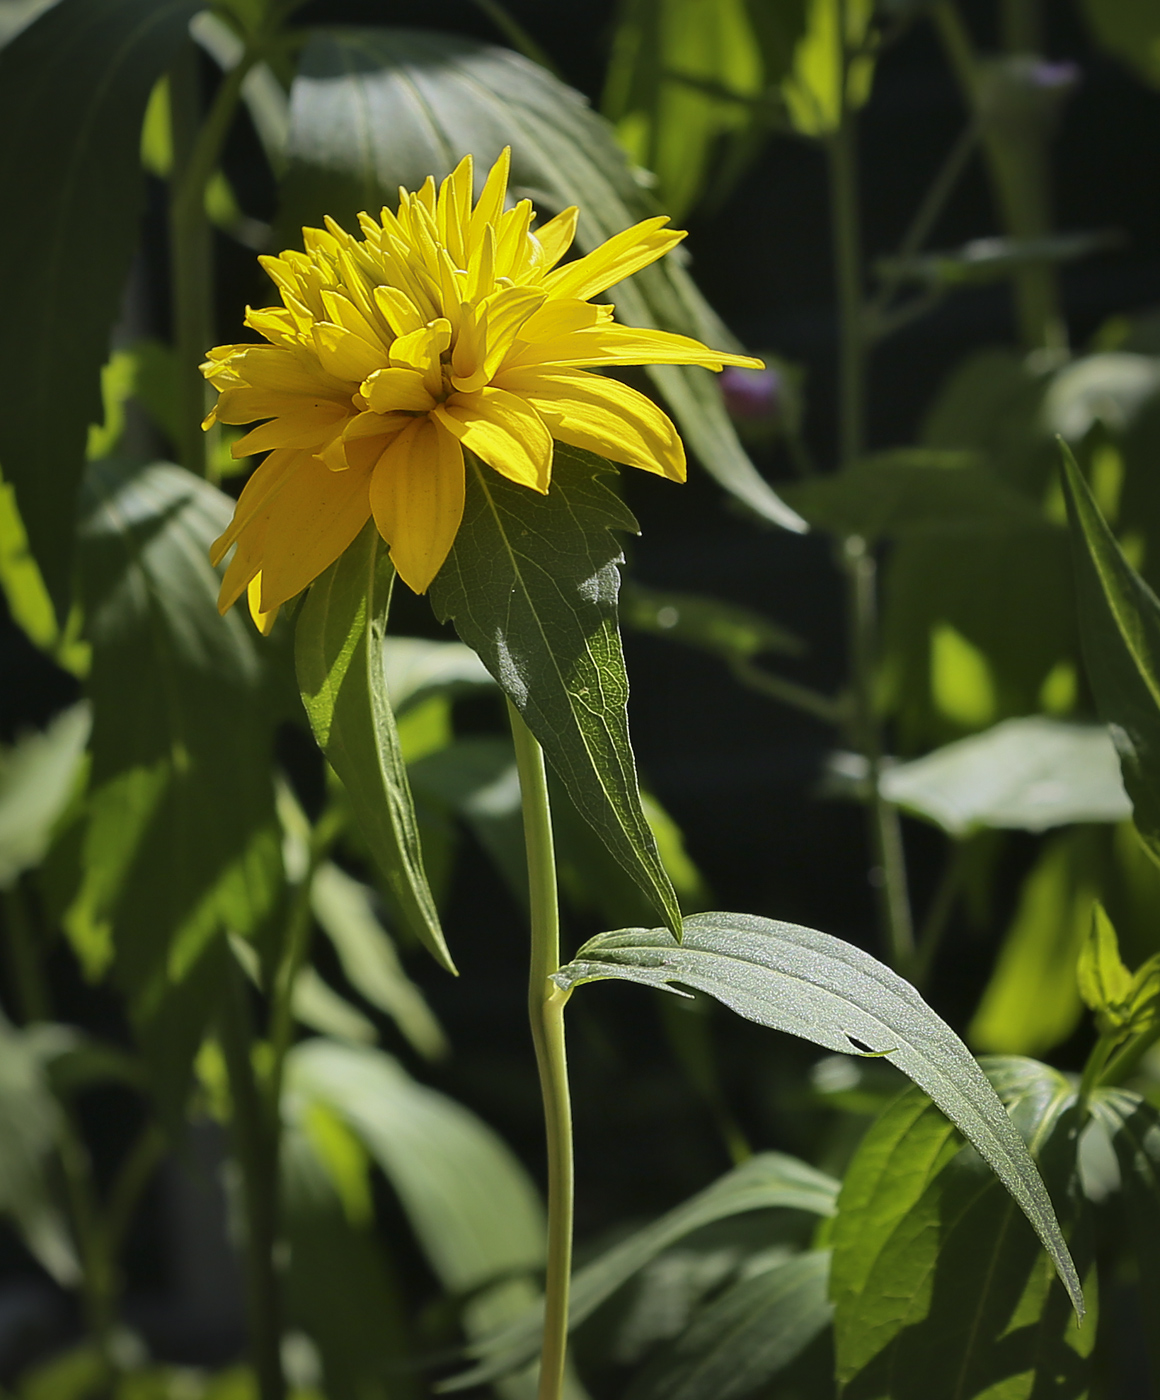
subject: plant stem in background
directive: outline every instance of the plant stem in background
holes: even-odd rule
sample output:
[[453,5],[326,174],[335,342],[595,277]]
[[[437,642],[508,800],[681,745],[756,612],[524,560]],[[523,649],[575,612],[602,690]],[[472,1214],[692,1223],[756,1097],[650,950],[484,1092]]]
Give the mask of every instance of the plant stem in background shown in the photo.
[[232,1106],[231,1123],[235,1152],[241,1173],[245,1218],[245,1269],[250,1343],[260,1400],[285,1400],[286,1389],[281,1360],[281,1298],[275,1263],[278,1208],[277,1140],[251,1062],[254,1034],[248,987],[234,954],[227,952],[229,967],[228,984],[220,1022],[222,1048],[228,1073]]
[[200,427],[207,410],[207,386],[198,366],[215,340],[213,318],[213,232],[205,210],[205,191],[218,163],[245,77],[260,56],[256,50],[248,46],[238,63],[224,76],[205,120],[201,120],[200,83],[200,49],[190,40],[170,72],[174,161],[170,206],[170,244],[174,334],[177,365],[177,406],[178,438],[175,447],[180,463],[203,477],[207,472],[209,440]]
[[[848,582],[849,653],[853,700],[852,738],[867,762],[869,834],[880,926],[892,965],[905,973],[913,959],[914,939],[898,810],[880,792],[882,737],[874,700],[874,680],[877,646],[876,564],[872,551],[861,537],[851,535],[843,542],[842,559]],[[833,251],[839,323],[839,445],[841,466],[848,469],[862,457],[865,435],[866,349],[858,191],[855,118],[847,100],[849,53],[844,50],[841,79],[841,113],[838,127],[827,140]],[[839,4],[840,33],[847,34],[845,2]]]
[[548,1173],[548,1236],[544,1326],[538,1400],[560,1400],[565,1372],[571,1263],[574,1180],[571,1109],[567,1073],[563,1012],[568,997],[548,979],[560,966],[558,896],[551,818],[543,751],[509,700],[508,709],[519,775],[529,884],[531,943],[529,986],[529,1014],[539,1074],[546,1126]]

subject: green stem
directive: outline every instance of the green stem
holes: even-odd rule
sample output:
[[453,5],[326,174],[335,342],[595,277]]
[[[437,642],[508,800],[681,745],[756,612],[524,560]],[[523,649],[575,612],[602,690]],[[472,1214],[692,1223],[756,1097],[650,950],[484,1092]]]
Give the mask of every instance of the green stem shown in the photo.
[[839,462],[844,469],[854,464],[864,452],[866,347],[864,334],[860,231],[853,118],[844,105],[841,126],[827,141],[833,250],[839,318]]
[[957,839],[952,845],[939,882],[919,934],[913,965],[913,983],[921,990],[925,984],[931,967],[957,899],[967,863],[967,844]]
[[28,892],[23,882],[19,882],[3,891],[3,910],[7,934],[8,955],[16,995],[18,1020],[24,1024],[50,1020],[50,1000],[34,931],[28,912],[27,904]]
[[767,672],[747,659],[736,659],[731,662],[731,670],[738,680],[751,688],[831,724],[840,725],[847,719],[847,706],[843,698],[833,699],[821,693]]
[[1114,1085],[1121,1083],[1131,1075],[1145,1054],[1160,1038],[1160,1022],[1131,1041],[1109,1060],[1099,1075],[1098,1083]]
[[207,385],[198,367],[214,340],[213,313],[213,233],[205,211],[205,193],[216,166],[247,74],[261,56],[255,47],[247,47],[237,65],[224,76],[204,122],[200,120],[199,49],[190,42],[171,72],[171,95],[175,160],[170,205],[170,233],[174,331],[177,359],[178,441],[174,444],[181,464],[200,475],[207,475],[207,441],[200,425],[207,409]]
[[157,1124],[150,1122],[145,1125],[122,1161],[109,1192],[104,1211],[103,1227],[106,1248],[110,1258],[117,1259],[138,1201],[164,1156],[167,1144],[165,1134]]
[[558,897],[551,817],[543,752],[511,701],[507,702],[520,782],[529,885],[531,936],[529,987],[529,1014],[539,1074],[546,1128],[548,1173],[548,1227],[545,1311],[538,1400],[559,1400],[563,1392],[567,1342],[572,1243],[574,1177],[571,1110],[567,1072],[563,1013],[568,996],[549,980],[560,965]]
[[285,1400],[286,1386],[281,1363],[281,1298],[275,1263],[277,1236],[278,1190],[276,1140],[252,1065],[253,1024],[244,975],[231,953],[228,982],[220,1023],[222,1047],[228,1073],[232,1107],[232,1133],[241,1174],[245,1216],[245,1269],[251,1351],[261,1400]]

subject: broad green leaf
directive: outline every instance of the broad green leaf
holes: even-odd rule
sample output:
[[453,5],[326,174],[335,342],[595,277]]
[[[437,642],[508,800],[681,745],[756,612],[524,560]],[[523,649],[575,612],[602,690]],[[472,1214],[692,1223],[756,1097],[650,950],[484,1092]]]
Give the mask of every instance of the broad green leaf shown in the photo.
[[452,619],[461,638],[475,650],[522,715],[582,815],[673,929],[681,927],[678,903],[641,805],[627,722],[628,685],[617,624],[616,600],[621,552],[611,530],[636,530],[635,520],[602,477],[608,464],[578,450],[558,446],[551,490],[545,498],[511,482],[473,460],[469,463],[464,517],[450,555],[431,587],[431,603],[441,620]]
[[[1142,1316],[1149,1320],[1160,1316],[1160,1111],[1153,1105],[1122,1089],[1106,1088],[1095,1091],[1090,1111],[1109,1133],[1119,1166],[1129,1240],[1138,1266]],[[1154,1390],[1160,1375],[1160,1334],[1154,1326],[1145,1325],[1143,1330],[1149,1353]]]
[[604,934],[590,941],[553,978],[565,991],[595,979],[618,978],[664,989],[678,983],[708,993],[742,1016],[842,1053],[865,1053],[888,1060],[923,1088],[982,1155],[1029,1220],[1052,1257],[1079,1314],[1084,1307],[1079,1282],[1041,1178],[990,1084],[962,1042],[906,981],[865,952],[821,932],[744,914],[710,913],[686,918],[680,944],[664,929],[634,929]]
[[1137,827],[1155,855],[1160,859],[1160,601],[1130,565],[1100,513],[1090,490],[1067,447],[1063,445],[1065,490],[1071,527],[1078,607],[1086,668],[1100,714],[1110,728],[1119,756]]
[[1077,980],[1080,994],[1085,1004],[1099,1017],[1115,1016],[1129,995],[1133,978],[1120,957],[1116,932],[1102,905],[1096,902],[1093,906],[1090,930],[1079,956],[1077,967]]
[[68,613],[76,502],[89,423],[101,421],[100,376],[138,233],[145,187],[137,146],[149,91],[184,39],[198,0],[61,0],[0,51],[0,129],[11,134],[0,152],[0,183],[10,213],[0,228],[0,268],[5,268],[3,294],[6,311],[0,330],[0,379],[7,397],[0,419],[0,464],[14,488],[30,544],[61,621]]
[[312,1104],[323,1104],[350,1129],[391,1183],[427,1260],[445,1290],[464,1302],[464,1322],[469,1336],[485,1335],[526,1311],[538,1294],[532,1278],[543,1266],[545,1221],[535,1187],[500,1137],[460,1104],[410,1078],[396,1060],[378,1051],[310,1039],[293,1048],[286,1063],[286,1114],[291,1122],[300,1122]]
[[315,917],[337,952],[344,974],[355,990],[377,1009],[394,1019],[400,1032],[416,1051],[432,1060],[444,1056],[449,1049],[446,1036],[418,986],[406,975],[394,943],[374,912],[372,891],[330,862],[317,869],[311,888],[311,904]]
[[1043,426],[1047,431],[1059,434],[1073,444],[1080,444],[1098,421],[1117,434],[1133,426],[1145,405],[1153,401],[1160,392],[1160,357],[1118,351],[1084,356],[1065,366],[1052,378],[1043,401]]
[[475,652],[460,642],[438,641],[415,637],[388,636],[383,651],[386,682],[392,708],[397,718],[435,695],[453,696],[493,685],[493,680]]
[[220,938],[225,928],[244,936],[254,931],[281,893],[282,872],[271,777],[273,733],[285,710],[272,678],[277,652],[238,614],[218,616],[218,576],[208,563],[207,549],[231,517],[232,501],[181,468],[163,464],[139,467],[103,460],[89,467],[80,545],[87,636],[95,649],[89,687],[93,716],[91,777],[76,893],[64,917],[65,927],[87,975],[98,976],[112,959],[116,980],[125,992],[158,1089],[176,1111],[192,1059],[213,1009]]
[[80,1268],[63,1214],[53,1199],[49,1186],[52,1160],[61,1126],[59,1107],[50,1089],[49,1072],[51,1061],[74,1046],[76,1033],[61,1025],[39,1024],[18,1031],[0,1015],[0,1212],[13,1222],[31,1253],[60,1285],[74,1288],[80,1280]]
[[1148,0],[1083,0],[1080,7],[1097,40],[1153,86],[1160,86],[1160,16]]
[[655,635],[664,636],[718,655],[728,661],[739,660],[746,661],[767,653],[797,656],[804,652],[805,644],[797,636],[753,610],[700,595],[649,588],[627,581],[621,591],[620,613],[623,626]]
[[[284,183],[279,225],[284,238],[297,238],[301,224],[320,224],[327,213],[357,233],[356,212],[395,203],[398,185],[415,191],[429,175],[441,180],[466,153],[474,155],[478,181],[506,144],[512,147],[512,191],[533,200],[542,218],[575,204],[581,209],[576,244],[585,253],[635,221],[656,214],[656,205],[636,180],[607,123],[591,111],[581,96],[515,52],[454,36],[412,29],[315,29],[302,54],[291,96],[290,167]],[[710,371],[662,365],[648,371],[678,419],[685,440],[719,484],[763,517],[793,531],[805,527],[757,472],[741,446]],[[613,295],[621,318],[630,325],[655,326],[693,336],[723,350],[735,347],[731,335],[700,296],[678,259],[670,257],[617,286]]]
[[313,583],[298,618],[295,641],[295,658],[300,692],[317,742],[342,781],[357,820],[375,862],[409,927],[446,969],[455,971],[425,874],[417,825],[388,691],[384,663],[385,627],[395,573],[372,521],[368,523],[357,541]]
[[782,1260],[731,1285],[697,1313],[688,1329],[633,1381],[625,1400],[739,1400],[760,1390],[829,1325],[832,1309],[828,1295],[830,1251],[816,1250]]
[[[1088,1284],[1092,1313],[1078,1326],[1048,1261],[1007,1194],[922,1093],[911,1088],[868,1131],[846,1174],[833,1235],[834,1252],[831,1278],[838,1381],[847,1400],[972,1400],[1027,1400],[1041,1392],[1079,1400],[1089,1392],[1088,1360],[1096,1334],[1095,1294]],[[1054,1184],[1066,1220],[1073,1222],[1075,1086],[1059,1073],[1032,1061],[1000,1060],[989,1070],[1011,1113],[1012,1131],[1020,1132]]]
[[1012,921],[1005,934],[999,957],[967,1033],[968,1041],[980,1050],[1017,1054],[1043,1054],[1065,1040],[1080,1022],[1083,1010],[1075,975],[1076,964],[1091,924],[1092,909],[1099,887],[1100,865],[1091,830],[1081,829],[1058,834],[1046,842],[1023,885]]
[[[750,1159],[671,1211],[606,1251],[575,1274],[571,1289],[569,1325],[576,1328],[627,1281],[674,1244],[712,1223],[757,1211],[776,1209],[798,1210],[826,1217],[833,1213],[838,1184],[833,1179],[797,1159],[778,1153],[764,1153]],[[542,1327],[542,1306],[503,1331],[467,1348],[480,1364],[443,1385],[442,1389],[452,1390],[486,1382],[515,1368],[536,1354]]]
[[[873,9],[872,0],[808,0],[806,11],[806,28],[795,49],[791,70],[782,84],[782,90],[794,128],[805,135],[820,137],[831,135],[839,126],[842,104],[843,49],[858,50],[865,41]],[[873,78],[873,58],[864,54],[851,63],[846,74],[845,103],[855,109],[868,99]],[[841,32],[843,16],[845,20],[845,35]]]
[[928,449],[902,449],[878,454],[838,473],[797,483],[786,489],[785,496],[811,524],[839,534],[858,534],[870,540],[894,536],[914,527],[937,526],[959,530],[966,526],[1034,526],[1044,518],[1038,507],[983,466],[977,454],[959,451],[941,452]]
[[56,825],[74,795],[83,772],[84,754],[91,728],[90,705],[82,701],[57,715],[43,732],[25,733],[9,748],[0,747],[0,887],[9,886],[21,872],[40,863],[49,848]]
[[1066,723],[1037,715],[1005,721],[982,733],[955,742],[917,760],[892,766],[882,775],[881,790],[889,800],[937,824],[950,834],[960,837],[986,827],[1036,831],[1079,822],[1117,822],[1130,815],[1131,807],[1123,788],[1114,747],[1105,726]]

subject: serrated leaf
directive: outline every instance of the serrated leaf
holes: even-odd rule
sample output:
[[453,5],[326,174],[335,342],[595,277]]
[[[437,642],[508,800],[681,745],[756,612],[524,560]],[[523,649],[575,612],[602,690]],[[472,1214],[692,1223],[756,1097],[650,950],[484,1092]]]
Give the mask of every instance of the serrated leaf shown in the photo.
[[830,1251],[814,1250],[786,1259],[728,1287],[695,1315],[689,1327],[632,1383],[625,1400],[739,1400],[758,1391],[807,1347],[829,1324],[833,1309],[828,1296]]
[[[848,1169],[835,1226],[831,1294],[835,1303],[836,1369],[842,1395],[850,1400],[966,1400],[978,1396],[1023,1400],[1050,1386],[1051,1394],[1079,1399],[1088,1389],[1087,1360],[1096,1335],[1094,1309],[1078,1331],[1063,1293],[1033,1235],[1021,1225],[1013,1202],[922,1093],[911,1088],[871,1127]],[[1075,1149],[1073,1114],[1076,1087],[1055,1071],[1031,1061],[995,1061],[990,1070],[1017,1127],[1040,1158],[1071,1218]]]
[[[1091,1113],[1107,1129],[1119,1165],[1128,1223],[1127,1236],[1135,1256],[1139,1275],[1143,1317],[1153,1319],[1160,1316],[1160,1111],[1134,1094],[1121,1089],[1103,1088],[1092,1094]],[[1154,1390],[1160,1378],[1160,1335],[1155,1326],[1144,1325],[1143,1331],[1148,1348]]]
[[1101,716],[1108,724],[1121,761],[1125,786],[1133,803],[1135,823],[1155,856],[1160,860],[1160,601],[1129,563],[1102,516],[1069,448],[1061,444],[1082,642],[1088,676]]
[[373,522],[368,522],[360,536],[312,585],[298,619],[295,637],[295,662],[302,699],[317,742],[342,782],[370,852],[410,928],[447,971],[455,972],[423,866],[419,833],[387,687],[384,653],[386,620],[395,573]]
[[601,477],[608,465],[587,453],[558,445],[551,489],[545,498],[509,481],[473,460],[468,465],[465,513],[451,553],[430,589],[431,603],[441,620],[452,619],[461,638],[474,648],[523,717],[579,811],[672,929],[681,927],[678,903],[641,805],[627,722],[628,683],[617,624],[616,598],[622,554],[611,530],[636,530],[634,518]]
[[663,988],[679,983],[707,993],[747,1018],[842,1053],[867,1053],[890,1061],[924,1089],[983,1156],[1029,1220],[1051,1256],[1080,1316],[1084,1307],[1079,1282],[1041,1178],[997,1096],[964,1044],[906,981],[865,952],[819,931],[742,914],[710,913],[687,918],[679,945],[666,929],[633,929],[600,935],[580,948],[574,960],[553,976],[565,991],[589,981],[616,978]]
[[884,796],[911,812],[933,821],[958,838],[983,827],[1037,831],[1082,822],[1117,822],[1130,815],[1131,807],[1121,781],[1115,750],[1105,726],[1062,722],[1040,715],[1007,720],[977,735],[953,742],[919,759],[893,766],[884,772],[880,784]]
[[10,134],[0,153],[0,184],[12,213],[0,225],[0,257],[6,313],[0,328],[0,379],[7,397],[0,418],[0,462],[15,491],[32,550],[62,622],[71,590],[75,498],[81,477],[88,425],[101,420],[100,376],[138,233],[144,198],[144,175],[137,150],[148,94],[184,39],[198,0],[60,0],[0,52],[0,128]]
[[78,889],[63,923],[89,975],[99,975],[111,957],[116,980],[127,996],[156,1087],[173,1111],[180,1111],[188,1069],[214,1005],[219,946],[224,928],[244,936],[254,930],[281,894],[282,870],[271,777],[273,731],[283,712],[272,676],[277,654],[239,614],[217,615],[218,576],[208,563],[208,546],[229,520],[233,503],[219,491],[178,467],[160,463],[142,467],[105,460],[91,465],[86,480],[86,510],[81,529],[82,594],[94,660],[88,686],[93,708],[92,764]]
[[1121,960],[1115,929],[1101,903],[1093,905],[1091,928],[1077,963],[1077,978],[1080,994],[1086,1005],[1098,1015],[1114,1015],[1122,1006],[1132,987],[1132,976]]
[[[678,1241],[710,1224],[757,1210],[792,1209],[828,1217],[833,1213],[838,1184],[829,1176],[794,1158],[778,1153],[764,1153],[750,1159],[654,1222],[615,1245],[574,1274],[570,1298],[569,1327],[576,1327],[628,1280]],[[484,1383],[509,1372],[537,1354],[543,1318],[541,1306],[502,1332],[484,1339],[467,1349],[481,1363],[442,1385],[443,1390],[456,1390]]]
[[[593,112],[580,95],[514,51],[455,36],[417,29],[314,30],[303,52],[291,95],[290,168],[284,183],[279,225],[285,237],[297,237],[301,224],[320,224],[325,213],[357,232],[355,214],[397,200],[397,186],[418,190],[429,174],[440,180],[467,154],[473,154],[479,179],[507,144],[512,146],[512,192],[532,199],[544,217],[575,204],[581,209],[576,244],[585,253],[635,221],[656,214],[656,205],[637,182],[607,123]],[[711,372],[702,369],[662,366],[647,370],[677,417],[684,439],[719,484],[763,517],[793,531],[805,525],[760,476],[741,446]],[[678,261],[671,257],[617,286],[613,295],[624,322],[685,333],[721,349],[735,348],[733,338],[705,302]]]

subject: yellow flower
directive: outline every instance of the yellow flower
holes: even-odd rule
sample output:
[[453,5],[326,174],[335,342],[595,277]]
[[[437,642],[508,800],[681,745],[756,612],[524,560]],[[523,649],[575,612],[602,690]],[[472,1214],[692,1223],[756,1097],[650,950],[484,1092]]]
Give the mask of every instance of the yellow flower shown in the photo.
[[760,365],[758,360],[714,351],[685,336],[618,325],[611,305],[592,305],[588,299],[658,259],[685,236],[654,217],[614,236],[590,254],[559,266],[574,237],[578,211],[571,207],[533,232],[533,208],[526,199],[505,210],[510,151],[505,150],[490,172],[475,207],[470,156],[436,189],[432,178],[415,194],[402,191],[398,214],[360,215],[361,241],[327,219],[327,230],[304,229],[305,249],[260,260],[280,290],[284,307],[247,311],[246,323],[269,343],[216,347],[201,368],[220,395],[206,423],[260,423],[233,445],[235,457],[269,451],[240,495],[232,523],[212,548],[215,565],[237,543],[218,598],[223,613],[247,590],[256,620],[268,626],[278,606],[301,591],[346,549],[372,514],[400,576],[415,592],[425,592],[451,550],[464,507],[466,448],[504,477],[540,492],[549,490],[554,439],[678,481],[685,478],[684,448],[670,419],[643,394],[586,368],[647,364]]

